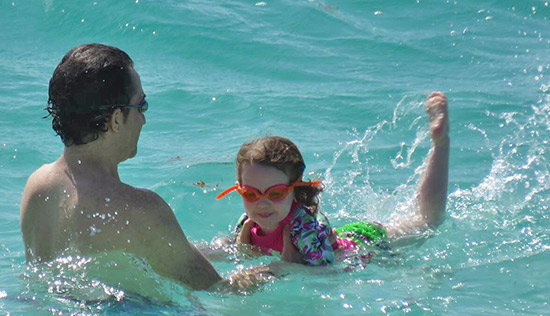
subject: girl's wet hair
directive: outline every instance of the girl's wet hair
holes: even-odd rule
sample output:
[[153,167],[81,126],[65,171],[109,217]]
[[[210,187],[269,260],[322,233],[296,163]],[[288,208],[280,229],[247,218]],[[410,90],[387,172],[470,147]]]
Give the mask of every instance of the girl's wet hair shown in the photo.
[[[287,138],[274,136],[259,138],[247,143],[243,144],[237,155],[237,176],[239,183],[242,183],[242,171],[244,163],[254,163],[266,166],[270,166],[284,172],[289,178],[290,182],[289,184],[302,179],[305,166],[304,160],[299,150],[295,144]],[[318,186],[306,186],[302,187],[295,187],[294,191],[296,200],[302,204],[311,208],[313,212],[317,211],[319,201],[317,196],[323,189]]]

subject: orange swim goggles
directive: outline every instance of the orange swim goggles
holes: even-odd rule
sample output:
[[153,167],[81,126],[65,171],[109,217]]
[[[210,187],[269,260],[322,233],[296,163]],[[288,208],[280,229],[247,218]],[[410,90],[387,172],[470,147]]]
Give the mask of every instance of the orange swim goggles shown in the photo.
[[289,193],[293,191],[295,187],[312,186],[321,185],[323,181],[312,181],[304,182],[300,181],[296,181],[290,185],[282,184],[278,184],[273,186],[266,189],[264,193],[256,188],[247,185],[241,186],[238,182],[233,186],[225,190],[218,195],[216,199],[218,200],[222,198],[228,194],[233,191],[237,191],[241,195],[243,199],[249,202],[254,202],[262,198],[266,198],[270,200],[275,202],[283,200]]

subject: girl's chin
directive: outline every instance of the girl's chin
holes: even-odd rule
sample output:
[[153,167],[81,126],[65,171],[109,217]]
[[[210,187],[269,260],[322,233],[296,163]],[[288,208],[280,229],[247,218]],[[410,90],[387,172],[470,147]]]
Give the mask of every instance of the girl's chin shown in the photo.
[[275,231],[278,226],[278,224],[276,225],[274,225],[270,223],[263,223],[259,222],[261,223],[257,223],[260,227],[261,232],[265,234],[268,234],[274,231]]

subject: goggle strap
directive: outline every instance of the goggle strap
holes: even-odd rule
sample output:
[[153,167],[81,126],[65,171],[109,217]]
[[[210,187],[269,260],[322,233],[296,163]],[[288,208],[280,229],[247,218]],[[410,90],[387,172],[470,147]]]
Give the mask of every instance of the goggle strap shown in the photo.
[[218,200],[224,197],[231,192],[238,189],[240,185],[236,184],[234,186],[230,187],[219,194],[216,198]]
[[296,181],[292,186],[296,187],[297,186],[314,186],[321,185],[322,183],[322,181],[310,181],[306,182],[300,181]]

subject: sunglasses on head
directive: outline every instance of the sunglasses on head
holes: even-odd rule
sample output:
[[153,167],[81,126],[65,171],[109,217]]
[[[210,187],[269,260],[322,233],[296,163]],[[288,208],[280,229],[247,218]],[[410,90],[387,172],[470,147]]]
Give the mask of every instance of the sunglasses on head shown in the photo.
[[323,181],[310,181],[308,182],[296,181],[290,185],[282,184],[278,184],[273,186],[266,189],[264,193],[256,188],[249,186],[245,185],[241,186],[238,182],[233,186],[225,190],[217,196],[217,200],[221,199],[228,194],[233,191],[237,191],[241,195],[243,199],[249,202],[254,202],[262,198],[266,198],[270,200],[275,202],[283,200],[287,195],[293,191],[295,187],[312,186],[321,185]]

